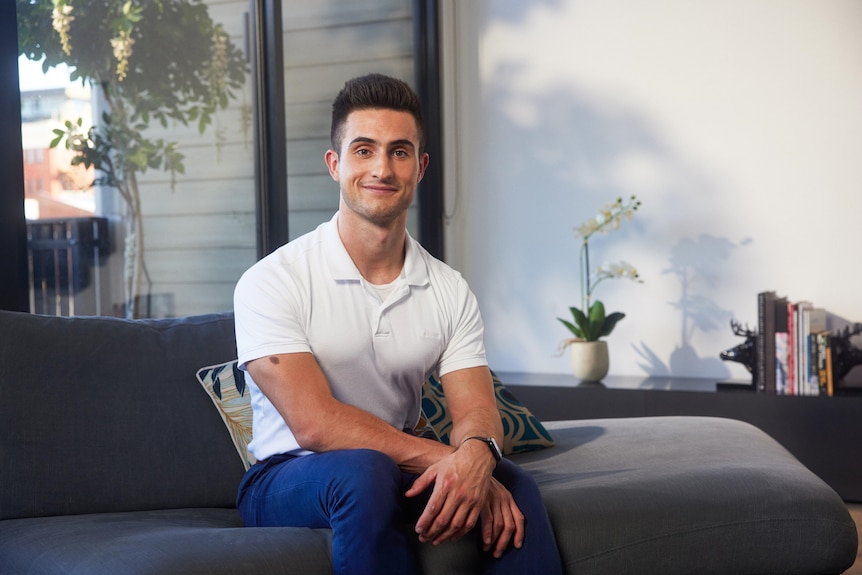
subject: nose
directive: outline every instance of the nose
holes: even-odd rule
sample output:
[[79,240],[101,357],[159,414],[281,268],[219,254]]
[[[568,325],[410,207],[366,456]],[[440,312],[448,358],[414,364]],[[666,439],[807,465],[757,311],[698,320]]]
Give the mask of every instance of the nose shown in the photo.
[[381,153],[376,156],[372,169],[372,176],[380,180],[387,180],[392,176],[394,172],[392,164],[392,159],[387,153]]

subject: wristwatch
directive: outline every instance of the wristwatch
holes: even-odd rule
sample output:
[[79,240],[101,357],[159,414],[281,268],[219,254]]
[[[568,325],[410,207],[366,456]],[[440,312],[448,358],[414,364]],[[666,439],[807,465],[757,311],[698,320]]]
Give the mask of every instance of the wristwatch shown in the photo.
[[493,437],[472,436],[465,438],[462,442],[462,444],[469,440],[478,440],[483,442],[487,444],[495,460],[495,462],[499,462],[502,458],[502,453],[496,441]]

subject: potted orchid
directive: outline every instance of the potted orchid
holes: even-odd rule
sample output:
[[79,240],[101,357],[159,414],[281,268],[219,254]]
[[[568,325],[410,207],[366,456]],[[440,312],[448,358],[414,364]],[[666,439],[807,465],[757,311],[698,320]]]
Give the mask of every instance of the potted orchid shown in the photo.
[[[581,307],[569,307],[572,319],[557,318],[575,337],[563,343],[570,348],[572,367],[575,375],[584,381],[600,381],[607,373],[609,365],[606,342],[600,340],[611,333],[619,321],[626,316],[620,312],[606,313],[604,305],[601,301],[592,297],[597,285],[608,279],[627,278],[639,283],[642,281],[636,269],[626,262],[607,264],[597,267],[595,274],[591,275],[589,244],[590,238],[597,233],[606,233],[619,229],[623,221],[630,220],[641,204],[633,194],[626,202],[621,198],[605,207],[595,216],[576,229],[576,233],[582,239],[579,262],[581,301]],[[588,346],[575,346],[576,343],[588,343]]]

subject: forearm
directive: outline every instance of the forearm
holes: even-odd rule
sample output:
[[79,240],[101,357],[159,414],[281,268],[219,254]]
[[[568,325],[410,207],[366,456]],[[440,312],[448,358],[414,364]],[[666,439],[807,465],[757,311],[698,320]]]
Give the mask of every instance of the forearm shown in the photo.
[[502,423],[496,406],[487,408],[473,410],[458,422],[453,424],[452,431],[450,435],[450,443],[455,447],[460,446],[466,438],[475,436],[486,437],[494,437],[496,441],[502,445],[503,433]]
[[307,431],[296,438],[302,447],[311,451],[321,452],[345,449],[372,449],[386,454],[392,459],[405,471],[413,473],[422,473],[430,466],[453,452],[454,448],[439,442],[419,437],[395,428],[377,417],[361,409],[332,399],[322,412],[318,412],[314,423],[305,427]]
[[497,405],[490,373],[487,367],[476,367],[449,373],[442,378],[444,388],[453,423],[453,427],[450,436],[450,443],[457,448],[469,437],[492,437],[502,446],[503,434],[502,423]]

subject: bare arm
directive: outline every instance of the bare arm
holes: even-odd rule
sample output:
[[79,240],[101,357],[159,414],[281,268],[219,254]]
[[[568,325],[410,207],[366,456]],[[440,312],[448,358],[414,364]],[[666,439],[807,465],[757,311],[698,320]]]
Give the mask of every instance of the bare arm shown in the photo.
[[256,384],[278,410],[292,431],[300,446],[311,451],[322,452],[340,449],[368,448],[387,454],[405,471],[421,473],[434,463],[453,452],[453,448],[434,441],[412,436],[394,428],[386,422],[363,410],[339,401],[333,396],[328,382],[315,358],[309,352],[268,356],[249,362],[247,368]]

